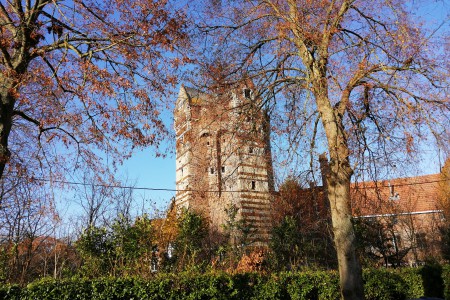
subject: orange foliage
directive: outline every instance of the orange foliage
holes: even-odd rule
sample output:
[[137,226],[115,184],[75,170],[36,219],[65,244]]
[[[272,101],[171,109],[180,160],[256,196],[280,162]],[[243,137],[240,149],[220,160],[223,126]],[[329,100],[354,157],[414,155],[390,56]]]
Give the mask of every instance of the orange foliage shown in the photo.
[[[0,99],[3,104],[0,112],[0,179],[9,160],[12,166],[27,163],[31,171],[48,166],[43,162],[52,162],[52,170],[75,169],[81,161],[90,167],[99,167],[98,150],[102,150],[115,157],[114,162],[120,162],[137,146],[142,147],[152,145],[156,146],[169,133],[159,116],[157,99],[167,96],[167,91],[177,83],[177,68],[186,60],[180,53],[169,55],[171,51],[189,45],[186,30],[186,18],[183,12],[174,8],[172,1],[125,0],[105,1],[45,1],[38,5],[25,4],[21,1],[8,1],[1,5],[0,21],[6,24],[0,30]],[[66,149],[64,154],[54,153],[55,149]],[[15,136],[9,140],[10,134]],[[38,161],[41,165],[35,166]]]
[[265,265],[265,261],[266,259],[264,250],[260,249],[257,249],[252,251],[248,254],[244,254],[242,258],[241,258],[235,271],[238,272],[259,272],[264,271]]
[[43,276],[52,276],[60,279],[63,266],[67,270],[72,268],[72,272],[79,264],[79,258],[74,248],[62,240],[51,237],[40,236],[35,238],[29,238],[25,239],[15,246],[11,243],[5,248],[6,252],[11,254],[8,263],[9,267],[8,274],[10,282],[25,283],[36,279]]
[[273,206],[273,212],[275,225],[279,224],[285,216],[291,216],[301,224],[301,228],[306,232],[320,224],[329,218],[329,209],[326,202],[327,200],[323,187],[314,187],[307,189],[303,189],[295,179],[290,179],[288,178],[280,187],[279,195],[275,199]]
[[178,227],[179,223],[177,214],[177,210],[173,201],[169,208],[165,217],[163,218],[156,219],[152,221],[152,226],[155,230],[155,239],[154,244],[158,245],[158,255],[161,260],[165,254],[168,250],[171,243],[172,245],[178,234]]

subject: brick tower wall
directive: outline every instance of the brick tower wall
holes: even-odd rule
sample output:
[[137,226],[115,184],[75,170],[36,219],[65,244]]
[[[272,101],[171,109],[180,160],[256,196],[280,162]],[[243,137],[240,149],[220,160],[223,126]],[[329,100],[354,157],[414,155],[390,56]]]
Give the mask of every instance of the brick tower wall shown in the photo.
[[255,245],[264,245],[268,243],[271,220],[271,207],[273,191],[273,177],[270,144],[270,128],[268,118],[248,88],[237,89],[225,95],[215,95],[203,93],[191,88],[181,87],[174,114],[176,137],[176,204],[180,207],[187,207],[199,212],[210,219],[212,229],[220,232],[228,218],[225,209],[233,206],[238,209],[236,217],[251,228],[251,238]]

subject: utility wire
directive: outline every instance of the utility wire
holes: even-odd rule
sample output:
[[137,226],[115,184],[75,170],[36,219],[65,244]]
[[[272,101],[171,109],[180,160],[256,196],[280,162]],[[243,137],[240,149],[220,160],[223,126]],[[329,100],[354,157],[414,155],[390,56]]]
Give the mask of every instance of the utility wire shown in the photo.
[[[58,180],[49,179],[43,178],[38,178],[34,177],[32,178],[17,176],[7,176],[10,177],[33,180],[44,182],[48,182],[73,185],[89,186],[109,188],[125,189],[136,190],[159,191],[176,192],[191,192],[224,193],[231,193],[248,192],[244,190],[237,191],[239,190],[205,190],[183,189],[160,188],[142,187],[131,186],[113,185],[104,184],[96,183],[88,183],[72,181]],[[450,177],[445,179],[407,183],[397,184],[393,185],[397,187],[402,186],[412,186],[425,184],[432,183],[437,183],[441,182],[450,181]],[[352,183],[352,185],[356,185],[360,184],[363,186],[357,186],[358,189],[365,189],[389,187],[389,185],[384,185],[364,186],[365,182],[358,183]],[[373,181],[369,183],[375,183]]]
[[39,178],[35,177],[31,178],[18,176],[7,176],[10,177],[19,178],[32,180],[44,182],[49,182],[56,183],[73,185],[90,186],[98,187],[113,188],[123,189],[140,190],[157,191],[180,192],[212,192],[210,193],[218,192],[216,193],[223,192],[233,192],[231,193],[246,192],[244,191],[234,191],[204,190],[182,189],[158,188],[144,187],[128,186],[116,185],[112,185],[96,183],[89,183],[70,181],[60,180],[56,180],[43,178]]
[[[356,188],[366,189],[382,187],[390,187],[390,186],[385,184],[383,185],[377,185],[376,183],[381,181],[372,181],[370,182],[359,182],[353,183],[351,184],[358,187]],[[441,182],[450,181],[450,177],[445,179],[434,180],[428,181],[415,182],[396,184],[392,184],[391,186],[399,187],[400,186],[410,186],[426,184],[431,183],[437,183]],[[364,186],[364,184],[368,184],[366,183],[374,184],[374,186]],[[389,181],[387,182],[393,181],[398,179],[394,179],[392,180],[381,180],[384,181]],[[357,186],[359,185],[363,185],[361,187]],[[403,178],[399,178],[400,180]]]

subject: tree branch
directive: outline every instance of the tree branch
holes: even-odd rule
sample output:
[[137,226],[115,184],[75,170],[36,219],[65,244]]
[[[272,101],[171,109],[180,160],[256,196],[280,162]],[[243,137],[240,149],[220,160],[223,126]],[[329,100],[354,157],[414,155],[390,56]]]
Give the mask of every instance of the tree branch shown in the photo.
[[14,110],[13,113],[13,115],[15,115],[19,116],[24,119],[40,127],[41,125],[39,121],[27,115],[23,112],[22,111]]
[[10,33],[16,33],[16,31],[14,25],[13,27],[14,22],[13,21],[9,15],[7,11],[3,5],[4,4],[0,2],[0,10],[3,16],[2,19],[4,18],[6,19],[3,24],[0,25],[5,26],[12,32]]

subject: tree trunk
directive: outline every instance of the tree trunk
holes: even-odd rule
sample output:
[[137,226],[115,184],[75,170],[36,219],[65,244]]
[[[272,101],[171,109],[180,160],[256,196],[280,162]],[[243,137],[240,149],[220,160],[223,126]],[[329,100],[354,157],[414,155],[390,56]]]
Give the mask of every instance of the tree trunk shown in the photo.
[[[340,278],[341,294],[343,299],[364,299],[361,267],[357,258],[355,248],[355,236],[351,219],[352,218],[350,204],[350,176],[339,170],[337,172],[331,171],[327,179],[328,189],[328,197],[330,205],[335,245],[337,254]],[[336,168],[341,170],[341,167]]]
[[342,121],[342,117],[336,109],[332,107],[328,98],[322,96],[326,94],[326,88],[322,87],[322,91],[317,98],[317,103],[327,138],[330,161],[329,171],[326,175],[327,194],[330,205],[335,245],[337,254],[340,278],[341,295],[342,299],[349,300],[357,300],[364,299],[364,294],[362,276],[362,270],[357,256],[355,247],[356,239],[353,228],[350,201],[350,182],[353,171],[350,166],[349,157],[349,150],[345,133]]
[[8,140],[12,125],[12,121],[14,105],[14,98],[11,94],[12,86],[7,84],[7,80],[3,82],[3,86],[0,87],[0,179],[2,179],[5,168],[9,161],[10,157],[10,151],[8,148]]

